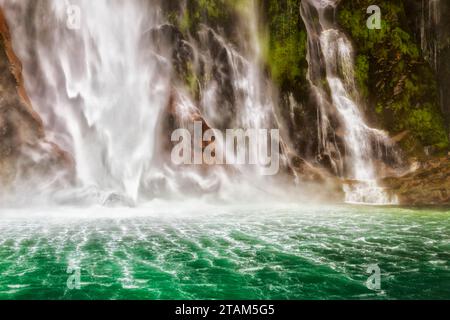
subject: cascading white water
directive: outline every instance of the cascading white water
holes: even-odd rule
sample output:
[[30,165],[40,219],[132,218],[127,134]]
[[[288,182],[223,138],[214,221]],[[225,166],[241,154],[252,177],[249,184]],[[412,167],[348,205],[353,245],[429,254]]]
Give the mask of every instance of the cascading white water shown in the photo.
[[[313,89],[318,98],[320,111],[321,141],[327,140],[327,133],[330,129],[329,115],[336,111],[343,130],[342,137],[345,144],[345,157],[343,161],[348,167],[343,177],[355,181],[345,187],[346,202],[357,203],[387,204],[396,202],[376,182],[377,177],[373,160],[374,155],[373,142],[384,144],[388,143],[388,137],[381,131],[371,128],[366,124],[358,102],[359,98],[355,82],[353,49],[350,41],[329,17],[335,10],[338,0],[303,0],[301,7],[301,13],[308,31],[310,72],[309,77]],[[325,78],[332,101],[329,101],[327,90],[322,83]],[[331,106],[335,110],[328,110]]]
[[[159,1],[85,0],[38,0],[31,2],[19,2],[12,0],[0,0],[0,4],[5,11],[12,33],[14,47],[23,64],[27,91],[38,113],[43,118],[49,139],[65,149],[75,158],[77,189],[67,191],[67,198],[94,197],[93,201],[104,203],[112,198],[132,203],[138,202],[142,192],[151,194],[156,187],[155,194],[167,193],[182,194],[190,189],[199,189],[206,193],[210,190],[224,189],[235,190],[235,186],[229,181],[226,173],[219,169],[206,177],[196,169],[185,168],[178,170],[165,163],[166,159],[154,160],[160,156],[157,146],[159,120],[162,110],[168,106],[171,95],[177,95],[177,110],[189,114],[195,109],[192,99],[172,79],[172,69],[171,48],[159,51],[150,33],[165,23]],[[273,110],[271,92],[266,91],[264,78],[261,71],[261,51],[258,44],[256,8],[254,2],[249,2],[241,12],[245,28],[249,28],[250,39],[242,38],[244,52],[239,52],[217,33],[213,32],[227,52],[229,61],[233,68],[231,79],[236,111],[228,128],[272,128]],[[203,89],[203,114],[214,127],[214,117],[223,114],[215,89],[220,85],[210,80]],[[67,11],[74,6],[80,11],[79,28],[68,25],[74,12]],[[257,173],[244,170],[242,174],[251,174],[255,180]],[[256,153],[260,150],[249,150]]]
[[[228,75],[233,86],[234,106],[235,111],[230,120],[231,128],[271,129],[278,128],[274,116],[274,104],[271,90],[262,73],[262,54],[258,37],[258,22],[256,1],[249,1],[246,5],[242,6],[241,13],[243,19],[246,26],[249,30],[250,39],[241,38],[241,42],[246,44],[244,52],[239,52],[220,35],[209,29],[205,32],[211,32],[220,45],[226,53],[227,64],[231,67],[231,71]],[[215,79],[207,83],[202,103],[205,117],[214,126],[221,126],[220,123],[223,119],[223,106],[217,100],[219,84]],[[248,158],[252,153],[254,158],[259,159],[263,157],[260,150],[257,145],[251,143]],[[249,173],[256,179],[261,170],[261,166],[257,166],[248,172],[250,167],[246,166],[241,172],[244,174]],[[206,57],[207,64],[210,70],[217,61],[211,61],[211,57]]]
[[[46,1],[20,2],[2,0],[1,4],[7,14],[12,31],[15,49],[23,62],[27,89],[34,106],[43,119],[50,138],[73,156],[76,164],[76,174],[79,185],[86,189],[104,194],[117,193],[136,201],[142,175],[151,165],[155,140],[155,128],[159,113],[166,103],[169,89],[170,73],[162,69],[164,58],[153,55],[151,46],[143,47],[145,32],[160,23],[156,2],[109,0]],[[79,10],[79,25],[69,26],[70,10],[75,4]]]
[[[109,201],[111,196],[138,202],[142,192],[146,193],[158,183],[156,188],[180,195],[194,184],[202,193],[211,190],[235,190],[233,183],[228,180],[228,173],[218,169],[206,177],[196,169],[175,170],[159,159],[159,164],[155,164],[155,158],[160,157],[158,146],[158,119],[175,91],[179,111],[189,113],[196,109],[191,98],[172,79],[171,48],[167,48],[167,55],[156,50],[156,44],[148,31],[158,29],[164,21],[158,1],[83,0],[71,1],[41,0],[21,3],[11,0],[0,0],[12,30],[14,47],[23,64],[27,90],[34,106],[43,118],[50,139],[72,154],[75,159],[78,197],[94,197]],[[327,6],[334,6],[336,1],[317,1],[309,0],[302,3],[302,14],[308,28],[310,47],[310,80],[321,103],[321,140],[327,149],[328,109],[333,105],[339,114],[345,130],[346,156],[343,162],[350,164],[346,177],[358,181],[347,193],[347,201],[381,203],[389,202],[377,184],[372,158],[371,142],[386,140],[384,134],[367,126],[356,102],[357,91],[354,83],[352,47],[348,39],[323,15]],[[221,35],[205,26],[209,48],[195,48],[195,43],[190,44],[204,60],[208,81],[203,84],[200,109],[209,124],[224,128],[219,122],[223,119],[224,109],[220,102],[222,80],[211,74],[213,69],[230,68],[225,77],[232,85],[233,109],[226,125],[232,128],[277,128],[271,90],[262,73],[261,52],[258,39],[258,28],[255,1],[241,8],[242,27],[248,28],[242,37],[240,51],[230,44]],[[68,28],[68,8],[75,4],[81,11],[79,28]],[[318,71],[323,68],[332,99],[328,99]],[[241,170],[247,182],[259,180],[257,172]],[[316,9],[319,16],[318,23],[308,18],[309,6]],[[213,55],[209,40],[218,42],[219,57]],[[318,59],[313,59],[311,52],[313,45],[320,54]],[[248,152],[259,154],[259,150],[254,148]]]

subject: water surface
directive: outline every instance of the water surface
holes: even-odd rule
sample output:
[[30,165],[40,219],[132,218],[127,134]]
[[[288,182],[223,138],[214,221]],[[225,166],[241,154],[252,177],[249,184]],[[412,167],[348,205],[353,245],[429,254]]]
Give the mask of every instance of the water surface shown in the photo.
[[[147,208],[70,208],[2,210],[0,214],[0,299],[269,299],[450,299],[450,211],[350,206],[255,205],[223,206],[194,205],[188,203],[168,206],[162,203],[157,203]],[[367,266],[377,264],[381,270],[381,290],[373,291],[366,288]],[[71,269],[79,270],[80,288],[70,290],[67,284]]]

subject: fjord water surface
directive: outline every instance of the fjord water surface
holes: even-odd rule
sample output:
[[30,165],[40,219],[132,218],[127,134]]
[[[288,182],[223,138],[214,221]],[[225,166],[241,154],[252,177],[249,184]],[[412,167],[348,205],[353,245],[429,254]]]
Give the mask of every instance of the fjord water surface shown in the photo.
[[[183,206],[159,202],[145,208],[74,208],[37,210],[31,215],[29,209],[2,210],[0,222],[0,299],[264,299],[450,299],[450,210],[424,210],[378,207],[328,206],[302,206],[295,204],[216,206],[184,203]],[[366,272],[369,265],[378,265],[381,270],[381,291],[371,291],[365,286],[369,276]],[[79,289],[70,290],[68,284],[79,269]]]

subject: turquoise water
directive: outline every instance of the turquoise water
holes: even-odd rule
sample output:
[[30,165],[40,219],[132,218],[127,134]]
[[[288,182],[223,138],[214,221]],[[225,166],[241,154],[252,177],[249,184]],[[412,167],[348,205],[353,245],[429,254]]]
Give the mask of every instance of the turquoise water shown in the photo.
[[[450,211],[369,207],[280,205],[250,206],[199,206],[185,203],[185,207],[156,204],[151,207],[138,209],[102,208],[32,210],[28,209],[4,210],[0,213],[0,299],[350,299],[450,299]],[[366,285],[368,265],[374,264],[381,269],[380,290],[370,291]]]

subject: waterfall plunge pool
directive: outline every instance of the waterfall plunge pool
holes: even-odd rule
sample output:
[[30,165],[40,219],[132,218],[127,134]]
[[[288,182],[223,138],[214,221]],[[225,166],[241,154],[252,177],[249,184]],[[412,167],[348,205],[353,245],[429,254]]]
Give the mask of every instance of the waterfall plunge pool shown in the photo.
[[[172,204],[156,202],[146,207],[136,208],[102,208],[1,209],[0,218],[0,299],[263,299],[449,299],[450,292],[450,210],[405,209],[396,207],[332,206],[304,206],[296,204],[280,204],[217,206],[196,203]],[[368,278],[367,269],[371,264],[380,267],[381,288],[377,291],[368,290],[366,283]],[[79,286],[70,286],[70,282],[76,274]]]

